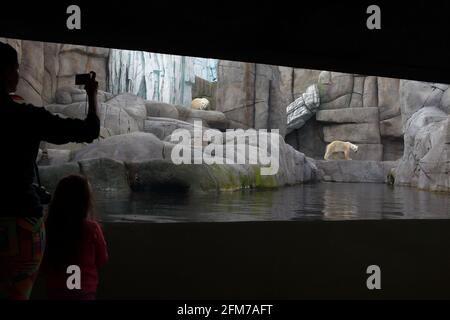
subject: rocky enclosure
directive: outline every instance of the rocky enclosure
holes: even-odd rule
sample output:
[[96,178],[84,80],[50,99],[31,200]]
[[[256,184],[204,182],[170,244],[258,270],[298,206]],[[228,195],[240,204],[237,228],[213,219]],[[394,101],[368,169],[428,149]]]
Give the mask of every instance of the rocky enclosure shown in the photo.
[[[219,60],[215,71],[214,61],[208,60],[206,64],[196,58],[184,59],[173,56],[165,58],[158,55],[72,45],[67,45],[8,39],[1,39],[18,49],[21,76],[17,92],[28,102],[65,117],[84,118],[86,110],[86,96],[84,91],[73,85],[75,74],[95,70],[100,84],[99,94],[101,125],[101,138],[93,144],[42,145],[47,155],[39,159],[43,178],[49,186],[54,186],[55,181],[67,173],[81,172],[91,177],[98,190],[126,192],[165,185],[192,190],[230,190],[255,187],[274,187],[312,181],[318,178],[328,181],[361,182],[385,182],[388,174],[398,185],[406,185],[434,191],[449,191],[450,95],[449,85],[325,71],[309,70]],[[260,165],[173,165],[169,156],[175,145],[170,141],[173,131],[181,128],[193,133],[195,120],[201,120],[205,129],[210,128],[222,133],[228,129],[278,129],[280,134],[276,136],[280,144],[280,170],[276,176],[260,176],[259,171]],[[326,144],[334,140],[351,141],[359,146],[359,152],[350,156],[356,161],[322,161]],[[189,107],[191,98],[207,98],[210,102],[209,110],[196,110]],[[179,72],[180,76],[168,79],[165,75]],[[260,146],[246,142],[246,146],[257,150]],[[292,126],[287,125],[295,118]]]

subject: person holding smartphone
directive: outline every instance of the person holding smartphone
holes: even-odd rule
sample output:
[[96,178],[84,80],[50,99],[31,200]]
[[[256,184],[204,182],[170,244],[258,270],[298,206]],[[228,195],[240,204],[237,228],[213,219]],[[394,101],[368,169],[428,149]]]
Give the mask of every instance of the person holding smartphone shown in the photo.
[[35,163],[41,141],[57,144],[91,142],[99,136],[100,128],[100,123],[97,111],[97,95],[98,83],[95,79],[95,73],[85,81],[85,89],[87,93],[89,109],[85,120],[62,118],[49,112],[44,108],[31,105],[18,103],[13,95],[16,90],[19,79],[19,66],[17,53],[14,48],[7,44],[0,42],[0,136],[2,140],[1,147],[0,166],[2,182],[2,187],[0,193],[0,299],[29,299],[32,288],[43,257],[45,245],[45,231],[43,215],[43,208],[36,190],[33,186],[35,175]]

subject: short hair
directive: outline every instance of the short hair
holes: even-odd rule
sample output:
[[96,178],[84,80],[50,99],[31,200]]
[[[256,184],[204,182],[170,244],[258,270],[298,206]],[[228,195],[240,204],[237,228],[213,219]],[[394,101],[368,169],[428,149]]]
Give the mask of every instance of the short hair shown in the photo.
[[3,71],[8,67],[14,66],[18,64],[18,57],[17,52],[11,45],[1,42],[0,43],[0,71]]

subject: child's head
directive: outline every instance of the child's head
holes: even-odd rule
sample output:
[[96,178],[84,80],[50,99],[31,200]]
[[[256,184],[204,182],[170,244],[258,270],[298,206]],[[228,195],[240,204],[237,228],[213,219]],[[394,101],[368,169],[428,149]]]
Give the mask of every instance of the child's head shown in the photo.
[[90,185],[86,177],[79,175],[69,175],[60,180],[53,195],[49,208],[49,217],[50,217],[60,220],[72,221],[83,220],[92,217],[93,205],[92,193]]
[[79,246],[84,234],[84,223],[87,218],[93,218],[93,201],[91,188],[89,182],[84,176],[78,175],[69,175],[60,180],[53,195],[49,208],[47,223],[47,250],[46,255],[49,262],[55,266],[67,264],[72,259],[74,255],[78,254]]

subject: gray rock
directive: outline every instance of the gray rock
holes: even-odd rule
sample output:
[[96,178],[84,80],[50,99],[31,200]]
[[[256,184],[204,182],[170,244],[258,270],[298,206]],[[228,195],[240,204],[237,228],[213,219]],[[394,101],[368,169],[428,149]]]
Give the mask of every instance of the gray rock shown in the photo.
[[305,69],[294,68],[293,71],[294,75],[293,76],[293,82],[292,86],[293,90],[293,98],[294,98],[291,102],[301,96],[310,86],[318,83],[320,72],[322,71]]
[[[111,99],[109,102],[99,104],[99,114],[101,126],[109,130],[111,134],[117,135],[120,134],[124,134],[138,131],[142,129],[144,120],[139,120],[139,121],[132,117],[117,101],[110,104]],[[46,109],[53,113],[59,114],[67,117],[80,119],[84,119],[87,114],[87,108],[86,103],[81,102],[77,103],[74,103],[67,105],[54,104],[46,106]],[[142,121],[142,125],[140,127],[139,124]]]
[[69,143],[61,145],[57,145],[49,143],[46,142],[45,145],[48,150],[56,150],[69,151],[71,152],[85,148],[88,144],[89,143]]
[[358,144],[358,152],[356,153],[351,153],[350,157],[354,160],[376,161],[383,161],[383,157],[384,149],[382,144]]
[[424,107],[412,115],[406,125],[404,154],[396,170],[396,176],[395,183],[399,185],[405,185],[412,186],[427,190],[436,191],[450,191],[450,185],[449,166],[448,161],[450,145],[448,143],[448,136],[449,120],[447,114],[438,108],[434,107]]
[[365,108],[350,108],[331,110],[319,110],[316,115],[316,120],[321,122],[336,123],[364,123],[377,122],[379,118],[378,117],[378,108],[370,107]]
[[401,159],[403,155],[404,149],[404,145],[403,136],[402,138],[394,139],[382,139],[383,149],[383,161],[397,161]]
[[317,111],[320,105],[320,99],[317,85],[313,85],[308,88],[306,92],[289,105],[288,105],[286,109],[287,119],[287,129],[288,133],[293,130],[301,128]]
[[161,117],[166,118],[179,119],[179,113],[177,108],[173,105],[165,103],[159,102],[150,101],[146,101],[145,103],[147,111],[147,116],[150,117]]
[[350,104],[350,108],[359,108],[363,107],[363,95],[364,87],[365,77],[361,76],[356,76],[355,74],[354,79],[354,83],[351,101]]
[[324,182],[338,182],[361,183],[386,183],[387,181],[388,174],[391,169],[396,167],[397,163],[393,162],[367,161],[357,161],[353,160],[349,161],[344,160],[328,161],[321,160],[316,162],[319,171],[319,175]]
[[144,121],[147,117],[147,110],[145,102],[143,99],[135,95],[127,93],[123,93],[125,94],[120,94],[109,100],[107,103],[109,107],[116,107],[125,110],[132,118],[136,120],[140,129],[142,130]]
[[404,80],[400,80],[400,105],[401,111],[403,118],[403,125],[405,125],[408,120],[415,112],[424,107],[439,107],[441,102],[442,97],[444,92],[442,86],[436,84],[416,81]]
[[441,101],[441,106],[440,106],[442,110],[448,114],[450,114],[450,89],[447,89],[443,94]]
[[325,82],[319,82],[320,99],[322,103],[327,103],[337,99],[345,95],[352,94],[353,90],[354,82],[354,75],[350,74],[331,72],[330,79]]
[[400,107],[400,102],[399,91],[400,81],[401,80],[397,79],[378,77],[377,88],[378,86],[378,104],[380,111],[380,120],[384,120],[398,116],[401,114]]
[[[263,138],[273,137],[278,144],[272,146],[272,139],[268,141],[267,151],[277,152],[279,163],[278,171],[274,175],[262,176],[260,169],[264,164],[260,162],[256,164],[249,163],[247,153],[242,156],[248,161],[244,164],[182,165],[176,165],[172,162],[171,154],[175,144],[162,141],[152,134],[140,132],[130,134],[118,135],[94,143],[81,150],[74,152],[72,166],[80,165],[82,173],[88,176],[96,192],[101,195],[105,193],[129,193],[128,183],[136,190],[156,188],[173,187],[201,191],[234,190],[257,187],[269,188],[312,181],[317,177],[317,169],[312,159],[308,159],[301,153],[284,143],[282,136],[272,133],[267,133]],[[259,152],[261,140],[253,142],[249,139],[246,143],[251,150]],[[234,135],[228,139],[235,139]]]
[[78,161],[90,159],[107,158],[125,162],[133,162],[146,161],[154,159],[164,159],[163,155],[164,143],[154,135],[150,133],[138,132],[129,134],[117,135],[91,144],[85,148],[74,152],[72,161]]
[[361,123],[357,124],[345,124],[325,126],[323,129],[324,135],[324,142],[329,143],[338,140],[343,141],[347,141],[358,144],[358,143],[369,144],[376,144],[380,143],[379,123]]
[[127,164],[128,170],[129,180],[131,184],[131,188],[135,191],[144,191],[151,190],[162,191],[162,190],[199,192],[215,191],[220,190],[219,182],[211,175],[207,165],[190,165],[186,164],[176,165],[169,161],[154,160],[145,162]]
[[283,135],[286,129],[285,110],[284,99],[281,95],[281,81],[278,67],[265,65],[246,63],[240,63],[220,60],[218,67],[218,77],[216,110],[224,113],[229,120],[239,123],[244,127],[250,127],[258,129],[265,129],[278,128]]
[[160,139],[163,140],[173,133],[176,129],[184,129],[189,130],[190,133],[193,134],[194,126],[193,124],[187,122],[174,119],[166,118],[148,117],[144,124],[144,131],[153,134]]
[[397,116],[383,121],[380,121],[380,131],[381,137],[386,138],[403,138],[402,116],[400,115]]
[[[78,102],[86,102],[87,98],[86,91],[73,86],[66,87],[61,87],[55,90],[55,104],[70,104]],[[112,98],[111,94],[100,90],[98,92],[97,99],[99,103],[104,102]]]
[[321,103],[320,108],[321,110],[334,109],[338,109],[349,108],[352,97],[352,94],[346,94],[344,95],[339,97],[334,100],[325,103]]
[[177,109],[179,117],[178,116],[178,120],[180,120],[185,121],[191,117],[192,108],[184,107],[179,105],[175,105],[173,106]]
[[331,84],[332,80],[331,79],[331,71],[322,71],[319,73],[318,84]]
[[[284,98],[284,105],[288,105],[294,101],[295,100],[293,91],[294,75],[294,68],[290,67],[286,67],[280,66],[278,67],[280,74],[280,88],[282,95]],[[307,89],[305,88],[306,89],[301,91],[301,94]]]
[[323,140],[323,127],[318,123],[313,116],[300,130],[295,130],[290,133],[286,136],[286,143],[287,143],[306,155],[315,159],[323,159],[325,152],[326,144]]
[[72,152],[71,150],[51,149],[47,149],[49,162],[49,165],[61,165],[66,163],[70,161],[71,159]]
[[126,92],[132,93],[151,101],[159,101],[172,104],[178,104],[184,106],[190,106],[193,96],[199,94],[211,94],[208,98],[214,99],[214,89],[210,90],[204,81],[198,81],[199,77],[210,83],[217,79],[216,68],[217,70],[217,60],[175,55],[169,55],[158,53],[129,50],[111,49],[108,69],[109,73],[109,86],[108,91],[116,94]]
[[60,45],[53,43],[44,43],[44,68],[45,70],[43,78],[43,90],[41,95],[44,105],[51,103],[55,100],[54,99],[58,85],[57,77],[59,72],[59,61]]
[[371,76],[367,76],[369,77],[366,77],[364,82],[363,101],[363,106],[366,107],[378,107],[378,96],[377,81],[377,77]]
[[128,177],[126,168],[123,162],[104,158],[97,159],[85,160],[79,162],[81,173],[88,178],[93,189],[96,194],[127,194],[131,191],[128,182]]
[[65,163],[65,164],[46,166],[39,166],[39,172],[42,184],[49,192],[53,192],[56,188],[57,184],[60,180],[66,176],[73,174],[80,174],[80,168],[78,163]]
[[187,122],[192,122],[196,120],[200,120],[208,126],[208,127],[218,129],[227,129],[229,124],[229,122],[224,113],[217,111],[196,110],[192,110],[189,119],[187,119]]
[[44,45],[42,42],[32,41],[22,41],[21,47],[22,51],[21,59],[19,62],[20,66],[19,68],[20,80],[17,87],[16,93],[22,97],[27,103],[30,103],[36,106],[43,106],[43,99],[42,99],[44,75],[45,70],[44,59]]
[[[81,73],[87,73],[91,71],[96,71],[96,79],[99,83],[99,89],[105,91],[106,91],[109,50],[101,48],[89,48],[85,46],[76,46],[63,44],[59,56],[59,64],[58,87],[70,86],[74,85],[75,75]],[[96,54],[97,50],[102,52],[102,54]]]

